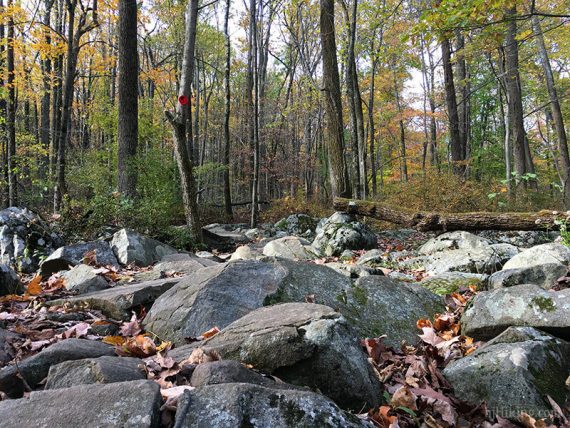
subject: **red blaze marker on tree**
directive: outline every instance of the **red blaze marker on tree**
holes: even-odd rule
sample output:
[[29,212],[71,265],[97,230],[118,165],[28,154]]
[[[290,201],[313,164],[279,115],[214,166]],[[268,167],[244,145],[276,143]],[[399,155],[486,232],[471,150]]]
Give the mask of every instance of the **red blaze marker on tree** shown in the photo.
[[188,97],[183,95],[182,95],[178,97],[178,100],[181,105],[187,105],[189,101]]

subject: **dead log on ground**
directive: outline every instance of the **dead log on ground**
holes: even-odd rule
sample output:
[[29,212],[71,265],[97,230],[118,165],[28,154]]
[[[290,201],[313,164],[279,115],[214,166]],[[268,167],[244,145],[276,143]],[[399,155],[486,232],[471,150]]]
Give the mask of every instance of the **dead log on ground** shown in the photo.
[[530,231],[537,230],[558,230],[559,226],[554,221],[566,219],[566,213],[561,213],[546,210],[533,213],[520,213],[510,212],[500,213],[484,212],[454,213],[415,211],[403,208],[396,208],[380,202],[334,198],[334,208],[338,211],[343,211],[354,214],[371,217],[376,219],[393,223],[421,231],[449,231],[462,230],[466,231],[487,230],[499,230],[503,231],[520,230]]

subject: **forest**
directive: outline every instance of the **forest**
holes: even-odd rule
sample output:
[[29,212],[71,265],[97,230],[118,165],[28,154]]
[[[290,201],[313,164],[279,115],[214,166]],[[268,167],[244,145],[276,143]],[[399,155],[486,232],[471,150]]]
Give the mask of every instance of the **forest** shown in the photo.
[[172,225],[189,224],[189,239],[200,241],[200,226],[209,222],[248,222],[251,226],[295,211],[315,214],[331,210],[333,196],[381,200],[398,207],[458,212],[475,211],[532,211],[569,208],[570,200],[570,163],[565,125],[570,117],[570,4],[565,0],[433,0],[294,0],[204,1],[151,0],[4,0],[0,5],[1,117],[2,135],[0,196],[3,206],[25,206],[89,231],[107,224],[126,225],[163,237]]

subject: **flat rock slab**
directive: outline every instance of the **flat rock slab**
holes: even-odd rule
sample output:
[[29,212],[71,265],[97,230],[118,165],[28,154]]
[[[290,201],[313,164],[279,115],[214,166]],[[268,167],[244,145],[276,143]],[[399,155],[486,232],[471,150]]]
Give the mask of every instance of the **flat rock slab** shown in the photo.
[[186,391],[179,400],[175,426],[179,428],[232,428],[253,427],[257,428],[274,427],[287,428],[310,427],[350,428],[372,426],[354,416],[341,410],[331,401],[319,394],[310,391],[275,389],[262,386],[243,383],[230,383],[226,384],[205,386],[191,391]]
[[478,290],[482,290],[486,287],[488,276],[483,274],[477,274],[458,272],[448,272],[430,277],[428,277],[421,281],[420,285],[426,288],[436,294],[441,295],[446,295],[457,291],[462,288],[466,288],[470,286],[476,286]]
[[552,292],[541,289],[538,285],[525,284],[484,292],[477,294],[469,307],[464,313],[461,319],[462,333],[478,340],[488,340],[498,335],[511,326],[526,326],[538,328],[547,331],[556,336],[566,340],[570,339],[570,289],[566,289],[556,292]]
[[137,381],[116,383],[105,385],[82,385],[64,389],[32,392],[29,398],[24,398],[16,400],[8,400],[0,402],[0,419],[3,428],[14,428],[29,427],[40,428],[65,427],[134,428],[155,428],[159,427],[161,399],[159,386],[154,381]]
[[570,264],[570,248],[558,243],[548,243],[546,244],[538,245],[525,250],[513,257],[504,265],[503,269],[528,268],[526,267],[550,263],[556,263],[566,265]]
[[67,290],[75,291],[79,294],[81,294],[103,290],[110,287],[109,283],[100,275],[96,274],[93,267],[84,264],[80,264],[75,266],[70,270],[64,273],[62,277],[64,280],[64,285]]
[[48,374],[50,367],[66,361],[115,355],[114,348],[101,342],[71,338],[56,343],[41,351],[41,352],[19,362],[17,367],[14,365],[7,366],[0,370],[0,391],[4,392],[11,398],[17,398],[23,395],[25,387],[19,375],[23,377],[28,385],[32,388],[36,387]]
[[562,406],[570,396],[564,384],[570,370],[570,343],[563,341],[541,331],[528,327],[511,327],[481,348],[464,358],[451,362],[443,372],[454,388],[455,395],[460,399],[474,405],[486,402],[491,415],[516,420],[523,411],[536,418],[543,419],[553,411],[546,399],[547,394]]
[[62,305],[68,302],[74,304],[80,304],[87,305],[91,308],[102,311],[107,317],[119,320],[122,319],[130,319],[131,315],[131,310],[140,306],[146,306],[151,304],[159,297],[179,282],[182,278],[167,278],[163,279],[133,284],[119,285],[109,289],[77,296],[47,302],[48,305]]
[[63,270],[68,270],[70,266],[81,264],[86,253],[95,252],[97,263],[103,265],[111,265],[116,267],[120,266],[108,242],[102,241],[90,241],[92,242],[79,243],[61,247],[55,251],[41,264],[40,271],[43,277],[48,276],[55,272]]
[[204,363],[197,365],[192,374],[190,384],[195,387],[199,387],[207,385],[230,383],[244,383],[268,386],[269,387],[278,387],[278,385],[291,389],[296,389],[292,385],[281,383],[278,384],[274,379],[263,375],[257,372],[247,368],[239,362],[234,360],[222,360],[212,362]]
[[206,350],[214,350],[220,354],[223,359],[232,359],[241,361],[267,373],[273,374],[286,382],[296,385],[317,388],[343,408],[348,408],[356,411],[377,405],[380,397],[380,386],[354,332],[349,326],[345,318],[327,306],[304,303],[288,303],[261,308],[248,314],[228,326],[203,344]]
[[185,337],[196,337],[215,326],[221,329],[250,312],[265,305],[290,301],[304,302],[307,295],[313,295],[316,302],[329,305],[335,305],[337,296],[350,287],[350,279],[324,266],[282,259],[271,259],[267,261],[238,261],[202,269],[183,280],[156,300],[143,323],[146,328],[164,339],[172,341],[178,345],[185,344]]
[[186,257],[179,260],[163,260],[155,265],[151,271],[138,273],[134,277],[135,281],[149,281],[164,278],[165,275],[169,273],[176,273],[185,276],[191,275],[201,268],[219,265],[219,263],[205,258],[193,257],[184,254]]
[[98,358],[94,358],[71,361],[67,361],[50,367],[47,378],[45,389],[57,389],[66,388],[79,385],[99,383],[112,383],[146,379],[146,375],[143,361],[137,358],[110,356],[103,356]]
[[565,265],[557,263],[547,263],[538,265],[502,270],[491,275],[488,281],[489,289],[495,289],[509,287],[522,284],[535,284],[546,290],[550,289],[555,285],[558,278],[565,276],[569,268]]
[[296,260],[311,260],[319,257],[318,251],[314,248],[310,246],[310,242],[304,239],[293,236],[287,236],[285,237],[273,240],[266,244],[263,249],[263,254],[266,256],[275,257],[279,257]]

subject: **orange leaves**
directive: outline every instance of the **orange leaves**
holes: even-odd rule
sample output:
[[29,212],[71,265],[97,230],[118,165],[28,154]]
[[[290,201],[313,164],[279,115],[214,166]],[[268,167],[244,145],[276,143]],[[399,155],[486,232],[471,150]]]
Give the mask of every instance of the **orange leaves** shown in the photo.
[[28,294],[34,296],[41,294],[43,290],[41,283],[42,278],[40,275],[36,275],[28,285],[26,288]]
[[170,347],[172,343],[163,341],[158,345],[156,345],[153,339],[146,334],[140,334],[134,337],[110,336],[103,337],[103,342],[108,344],[115,345],[115,352],[121,356],[131,356],[141,358],[146,358],[154,355]]
[[202,337],[205,339],[212,337],[221,331],[220,330],[216,325],[215,327],[214,327],[207,331],[202,334]]
[[399,427],[398,420],[398,416],[388,415],[392,408],[389,406],[382,406],[376,411],[370,411],[369,414],[370,419],[376,423],[376,425],[382,428],[395,428]]

